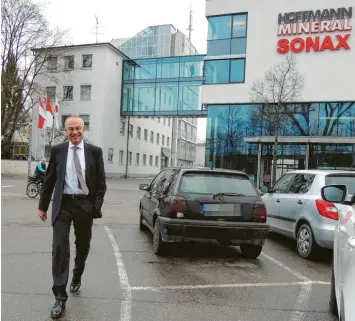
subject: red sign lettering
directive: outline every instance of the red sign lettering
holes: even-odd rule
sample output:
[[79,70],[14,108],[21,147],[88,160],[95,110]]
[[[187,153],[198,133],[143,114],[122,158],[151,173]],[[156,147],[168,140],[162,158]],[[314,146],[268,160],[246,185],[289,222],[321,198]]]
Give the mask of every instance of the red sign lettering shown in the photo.
[[320,38],[319,36],[302,38],[298,37],[291,40],[284,38],[280,39],[277,44],[277,52],[280,54],[286,54],[290,51],[294,53],[299,53],[304,51],[308,52],[313,51],[317,52],[320,51],[330,50],[331,51],[343,49],[347,50],[351,49],[348,41],[350,37],[350,33],[345,35],[335,35],[335,39],[330,35]]

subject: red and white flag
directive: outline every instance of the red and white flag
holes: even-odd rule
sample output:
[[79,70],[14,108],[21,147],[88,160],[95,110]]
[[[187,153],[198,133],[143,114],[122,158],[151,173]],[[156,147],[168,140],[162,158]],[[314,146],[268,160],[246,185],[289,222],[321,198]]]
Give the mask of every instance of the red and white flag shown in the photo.
[[39,129],[43,129],[44,127],[45,122],[46,118],[46,113],[40,96],[39,99],[39,112],[38,127]]
[[52,107],[51,105],[49,96],[47,96],[46,101],[46,127],[48,128],[52,128],[53,126],[53,112]]
[[55,99],[55,112],[54,114],[55,126],[57,130],[60,130],[59,121],[59,105],[57,97]]

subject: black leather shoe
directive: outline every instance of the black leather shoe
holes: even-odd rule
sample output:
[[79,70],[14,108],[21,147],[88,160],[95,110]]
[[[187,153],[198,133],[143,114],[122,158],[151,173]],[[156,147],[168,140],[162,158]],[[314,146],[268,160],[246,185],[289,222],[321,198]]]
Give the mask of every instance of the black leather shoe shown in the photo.
[[81,286],[81,282],[79,281],[74,283],[74,281],[73,281],[70,286],[70,292],[73,293],[77,293],[79,290]]
[[51,318],[57,319],[63,316],[65,311],[65,301],[57,300],[56,301],[51,311]]

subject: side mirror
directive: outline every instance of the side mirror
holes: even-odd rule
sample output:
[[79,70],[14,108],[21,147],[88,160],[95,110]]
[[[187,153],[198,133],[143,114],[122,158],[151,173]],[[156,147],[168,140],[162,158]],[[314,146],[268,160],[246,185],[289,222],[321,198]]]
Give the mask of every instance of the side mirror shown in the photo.
[[322,199],[329,202],[336,203],[343,203],[347,195],[347,189],[346,185],[328,185],[323,187],[322,186],[321,191]]
[[140,190],[145,190],[146,192],[149,188],[149,185],[147,184],[140,184],[139,187]]

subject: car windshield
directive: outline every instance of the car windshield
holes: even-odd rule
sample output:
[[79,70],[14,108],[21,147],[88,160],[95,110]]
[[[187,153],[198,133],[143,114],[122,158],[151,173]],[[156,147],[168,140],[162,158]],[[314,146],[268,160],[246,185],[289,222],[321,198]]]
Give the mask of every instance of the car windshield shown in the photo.
[[348,193],[352,195],[354,195],[355,193],[355,175],[351,176],[340,176],[342,175],[337,176],[331,175],[333,176],[327,176],[325,182],[326,185],[331,185],[335,184],[346,185],[348,190]]
[[186,193],[209,194],[225,193],[229,193],[238,194],[246,196],[257,196],[258,194],[256,190],[248,178],[241,175],[221,173],[206,173],[190,172],[183,175],[180,185],[179,190]]

